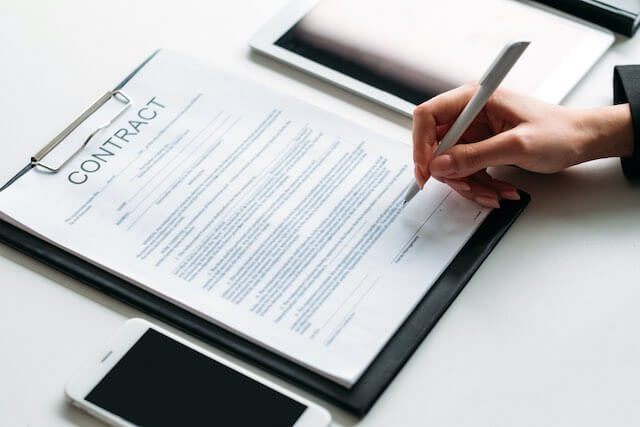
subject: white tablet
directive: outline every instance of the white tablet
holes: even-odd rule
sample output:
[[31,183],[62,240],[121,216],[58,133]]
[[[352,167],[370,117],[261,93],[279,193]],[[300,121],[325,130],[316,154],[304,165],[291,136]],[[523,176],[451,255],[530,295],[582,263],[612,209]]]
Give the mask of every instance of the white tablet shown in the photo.
[[402,113],[410,116],[415,106],[435,95],[469,81],[478,80],[503,46],[510,40],[532,40],[531,44],[502,85],[550,102],[559,103],[602,55],[614,41],[614,35],[609,31],[530,1],[504,0],[473,1],[469,0],[429,1],[400,0],[294,0],[261,28],[249,41],[252,48]]

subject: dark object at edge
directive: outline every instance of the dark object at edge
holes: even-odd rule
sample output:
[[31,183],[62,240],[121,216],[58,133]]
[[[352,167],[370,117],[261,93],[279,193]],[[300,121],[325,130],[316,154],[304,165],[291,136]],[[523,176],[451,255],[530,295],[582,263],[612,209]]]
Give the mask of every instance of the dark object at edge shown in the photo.
[[640,23],[640,10],[633,11],[614,6],[615,3],[620,3],[615,0],[609,0],[605,2],[594,0],[535,0],[541,3],[548,5],[621,34],[630,37],[635,33]]

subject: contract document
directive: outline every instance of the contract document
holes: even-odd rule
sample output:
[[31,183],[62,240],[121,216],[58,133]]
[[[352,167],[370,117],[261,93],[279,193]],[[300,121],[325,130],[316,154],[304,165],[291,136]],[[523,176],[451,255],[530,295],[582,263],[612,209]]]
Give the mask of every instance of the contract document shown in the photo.
[[[211,69],[192,58],[161,50],[121,89],[133,103],[110,125],[101,131],[56,174],[34,168],[0,193],[0,218],[251,341],[265,347],[347,387],[352,386],[482,222],[490,210],[465,199],[434,180],[403,210],[403,197],[412,178],[411,146],[392,140],[301,101],[281,95],[259,85]],[[123,105],[114,98],[68,136],[47,162],[77,150],[91,131]]]

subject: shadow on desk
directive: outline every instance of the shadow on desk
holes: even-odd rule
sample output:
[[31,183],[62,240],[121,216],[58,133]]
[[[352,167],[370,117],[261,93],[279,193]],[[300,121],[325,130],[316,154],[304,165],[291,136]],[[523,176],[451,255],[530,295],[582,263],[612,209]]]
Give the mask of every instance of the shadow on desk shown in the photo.
[[543,227],[548,224],[560,222],[580,222],[583,226],[614,220],[634,220],[640,216],[640,185],[629,182],[624,176],[621,169],[619,159],[603,159],[576,166],[556,174],[541,174],[533,173],[516,168],[501,168],[490,171],[495,177],[512,183],[530,193],[533,197],[530,206],[524,213],[529,221],[535,221],[537,226]]

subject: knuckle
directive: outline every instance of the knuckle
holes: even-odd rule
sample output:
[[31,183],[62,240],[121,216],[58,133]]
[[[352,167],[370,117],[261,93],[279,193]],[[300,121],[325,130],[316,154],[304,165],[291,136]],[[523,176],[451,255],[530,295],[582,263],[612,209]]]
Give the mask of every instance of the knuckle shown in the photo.
[[530,133],[525,129],[514,129],[512,133],[511,140],[512,147],[516,153],[522,154],[526,154],[530,151],[531,145],[531,137]]
[[414,108],[413,113],[413,117],[415,118],[417,117],[422,118],[428,115],[429,113],[430,107],[429,107],[427,102],[421,104]]

